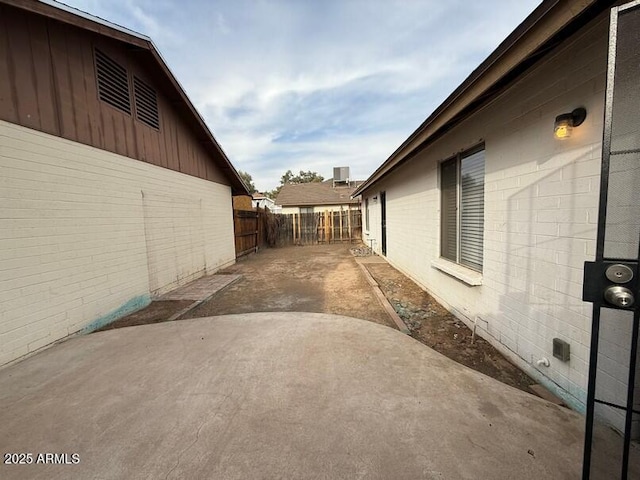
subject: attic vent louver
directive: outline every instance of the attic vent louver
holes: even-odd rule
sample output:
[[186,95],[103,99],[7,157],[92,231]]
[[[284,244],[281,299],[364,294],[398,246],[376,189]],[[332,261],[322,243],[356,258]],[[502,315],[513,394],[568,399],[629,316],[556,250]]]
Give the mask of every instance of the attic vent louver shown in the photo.
[[149,126],[156,129],[159,129],[159,119],[157,97],[155,90],[138,78],[134,76],[134,87],[135,109],[137,119]]
[[98,49],[95,49],[95,57],[99,98],[110,105],[128,114],[131,114],[130,95],[128,77],[126,69],[114,61]]

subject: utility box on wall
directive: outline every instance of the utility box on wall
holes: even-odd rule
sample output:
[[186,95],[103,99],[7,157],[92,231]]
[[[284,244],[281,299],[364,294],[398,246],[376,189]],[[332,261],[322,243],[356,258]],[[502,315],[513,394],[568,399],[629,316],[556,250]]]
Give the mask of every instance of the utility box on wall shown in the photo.
[[564,362],[568,362],[570,358],[570,344],[563,340],[554,337],[553,342],[553,356],[559,359]]

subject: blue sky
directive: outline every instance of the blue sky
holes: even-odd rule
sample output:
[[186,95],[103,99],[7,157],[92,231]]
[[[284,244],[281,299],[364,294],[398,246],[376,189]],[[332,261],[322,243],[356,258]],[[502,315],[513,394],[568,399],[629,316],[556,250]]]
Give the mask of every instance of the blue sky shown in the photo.
[[259,191],[275,188],[285,170],[314,170],[329,179],[333,166],[350,166],[352,178],[365,180],[540,2],[531,0],[273,0],[63,0],[68,5],[150,36],[236,168],[250,173]]

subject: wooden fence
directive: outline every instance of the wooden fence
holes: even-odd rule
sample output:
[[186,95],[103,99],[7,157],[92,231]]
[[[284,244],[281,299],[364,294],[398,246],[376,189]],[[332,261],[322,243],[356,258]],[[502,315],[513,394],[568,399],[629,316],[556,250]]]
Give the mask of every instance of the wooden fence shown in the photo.
[[361,241],[362,227],[362,215],[360,210],[344,210],[340,211],[329,211],[314,213],[290,214],[269,214],[268,223],[268,245],[273,246],[300,245],[310,245],[323,243],[354,242]]
[[359,210],[344,210],[331,212],[327,211],[319,214],[318,225],[318,243],[346,242],[361,241],[362,237],[362,212]]
[[352,242],[357,242],[361,240],[362,232],[362,214],[360,210],[327,211],[319,213],[287,214],[273,214],[267,209],[255,210],[234,210],[234,229],[236,258],[250,253],[257,252],[260,248],[271,247],[279,247],[291,245],[311,245],[323,243]]

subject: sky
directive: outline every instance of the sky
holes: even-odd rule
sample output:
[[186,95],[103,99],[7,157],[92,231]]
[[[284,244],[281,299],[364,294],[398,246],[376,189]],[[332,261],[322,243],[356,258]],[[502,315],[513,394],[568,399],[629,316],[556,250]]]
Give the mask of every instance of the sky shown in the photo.
[[236,168],[250,173],[259,192],[275,188],[286,171],[312,170],[330,179],[336,166],[349,166],[352,180],[365,180],[498,45],[539,4],[537,0],[127,0],[64,0],[63,3],[151,37],[168,65]]

